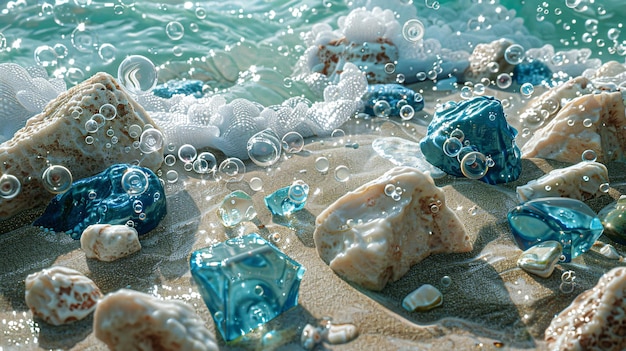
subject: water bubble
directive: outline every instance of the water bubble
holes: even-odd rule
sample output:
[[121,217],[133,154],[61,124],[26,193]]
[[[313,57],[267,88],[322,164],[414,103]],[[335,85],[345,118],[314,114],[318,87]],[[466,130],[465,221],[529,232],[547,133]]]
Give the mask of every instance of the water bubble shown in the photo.
[[105,120],[110,120],[114,119],[117,115],[117,111],[116,107],[111,104],[106,103],[108,104],[103,104],[99,109],[99,113],[103,116]]
[[190,23],[189,26],[190,30],[195,33],[199,31],[199,27],[198,24],[194,23]]
[[461,89],[461,93],[460,94],[461,98],[466,99],[470,99],[473,95],[473,90],[471,87],[467,86],[463,86]]
[[128,194],[133,195],[139,195],[144,193],[148,189],[149,185],[149,180],[148,175],[144,171],[139,168],[133,167],[129,167],[124,173],[122,177],[121,182],[122,187]]
[[603,183],[599,185],[599,190],[604,193],[608,193],[610,189],[610,187],[609,183]]
[[592,120],[588,118],[587,118],[583,120],[583,126],[588,128],[592,126],[593,124]]
[[98,51],[98,55],[105,65],[107,65],[113,62],[116,58],[117,50],[115,46],[109,43],[106,43],[99,46]]
[[280,234],[278,233],[274,233],[270,235],[270,239],[274,242],[280,242],[281,238]]
[[405,105],[400,108],[399,113],[402,120],[411,120],[413,117],[415,112],[413,107],[409,105]]
[[589,161],[591,162],[596,161],[597,157],[595,151],[589,149],[584,151],[583,152],[581,156],[582,160],[583,161]]
[[385,100],[377,100],[373,107],[373,111],[376,117],[389,117],[391,112],[391,107],[389,103]]
[[474,85],[474,94],[479,95],[483,95],[485,92],[485,88],[484,84],[480,83],[478,83]]
[[240,159],[236,158],[226,158],[220,165],[218,170],[221,176],[228,182],[236,182],[241,181],[246,170],[245,165]]
[[205,9],[201,7],[197,7],[195,10],[195,14],[198,19],[205,19],[207,14]]
[[405,74],[400,73],[399,74],[398,73],[396,77],[396,81],[399,85],[400,84],[404,83],[405,79],[406,79],[404,75]]
[[486,164],[488,168],[490,168],[494,167],[496,163],[495,162],[491,156],[486,156]]
[[92,0],[73,0],[74,4],[75,4],[80,7],[84,8],[90,6],[92,2]]
[[57,65],[57,60],[58,56],[53,48],[47,45],[43,45],[36,48],[34,52],[34,56],[35,62],[39,65],[43,67],[48,67]]
[[136,124],[134,124],[128,127],[128,133],[130,137],[134,139],[139,137],[142,133],[143,130],[142,127]]
[[217,170],[217,161],[215,156],[210,152],[201,152],[197,157],[193,164],[193,168],[196,173],[204,174],[213,173]]
[[598,26],[598,20],[594,19],[587,19],[585,22],[585,28],[589,33],[593,33],[597,32]]
[[527,83],[522,84],[520,87],[520,93],[527,97],[531,96],[534,92],[534,86],[530,83],[527,82]]
[[3,174],[0,178],[0,197],[7,199],[11,199],[15,197],[20,193],[21,189],[21,184],[19,180],[15,176],[8,174]]
[[385,73],[389,74],[393,74],[395,71],[395,64],[390,62],[385,64],[384,69]]
[[438,213],[440,209],[440,207],[436,204],[430,204],[430,209],[431,213]]
[[565,0],[565,4],[568,8],[572,8],[573,9],[580,5],[583,0]]
[[407,40],[411,42],[417,42],[423,39],[424,33],[424,26],[421,21],[415,19],[411,19],[404,23],[402,31],[403,37]]
[[293,131],[285,134],[282,139],[282,146],[283,150],[287,153],[297,153],[303,150],[304,144],[304,138],[297,132]]
[[124,6],[117,4],[119,5],[115,5],[113,11],[114,9],[114,14],[119,16],[124,14]]
[[171,154],[169,154],[164,157],[164,162],[166,165],[171,167],[172,166],[176,163],[176,159],[177,160],[175,156]]
[[171,21],[166,25],[165,30],[166,33],[168,37],[172,40],[176,41],[181,39],[184,35],[184,28],[183,26],[180,22],[176,21]]
[[346,182],[350,177],[350,173],[349,168],[343,165],[340,165],[335,168],[334,173],[335,179],[339,182]]
[[289,187],[288,192],[288,197],[291,202],[298,204],[302,203],[306,201],[308,197],[309,187],[305,182],[301,180],[297,180]]
[[74,85],[79,83],[83,81],[85,77],[85,74],[80,68],[72,67],[68,69],[68,70],[65,74],[65,79],[66,77],[67,81]]
[[423,72],[419,72],[416,74],[416,78],[419,80],[417,81],[423,81],[427,79],[427,77],[426,73],[422,71]]
[[166,179],[168,183],[174,183],[178,181],[179,176],[177,171],[175,170],[168,170],[170,171],[166,172]]
[[345,132],[341,129],[334,129],[331,134],[331,137],[336,138],[341,138],[345,136]]
[[315,166],[316,170],[322,173],[324,173],[328,171],[330,165],[329,160],[325,157],[321,156],[323,157],[318,157],[315,161]]
[[60,165],[51,165],[43,172],[42,179],[42,183],[45,189],[50,192],[56,194],[62,193],[68,191],[72,184],[72,175],[70,171],[65,167]]
[[97,192],[93,190],[92,190],[88,192],[88,198],[89,200],[93,200],[96,199],[97,196]]
[[66,57],[68,53],[68,49],[65,45],[61,43],[56,43],[53,48],[56,54],[59,59],[62,59]]
[[185,163],[189,163],[193,162],[196,158],[197,156],[197,152],[196,148],[192,145],[188,144],[185,144],[180,147],[178,151],[178,157],[181,161]]
[[451,285],[452,281],[452,279],[448,276],[446,275],[441,278],[441,285],[444,287],[449,287]]
[[480,179],[486,174],[488,169],[487,164],[486,158],[483,154],[479,152],[474,151],[468,153],[462,158],[461,163],[461,171],[467,178],[474,179]]
[[395,189],[396,187],[392,184],[387,184],[384,189],[384,191],[385,195],[390,196],[391,196],[395,193]]
[[264,167],[269,167],[279,160],[281,152],[281,143],[275,133],[270,129],[267,129],[255,134],[248,140],[247,147],[248,154],[251,160],[252,161],[259,166]]
[[455,137],[449,137],[443,144],[442,148],[444,153],[445,154],[450,157],[454,157],[458,155],[461,150],[463,146],[462,141]]
[[150,128],[143,131],[140,137],[139,146],[140,151],[146,154],[154,152],[162,148],[164,142],[163,139],[163,134],[158,130],[154,128]]
[[263,180],[257,177],[254,177],[250,179],[249,184],[250,188],[254,191],[261,191],[263,188]]
[[135,200],[133,203],[133,209],[135,213],[141,213],[143,210],[143,202],[139,200]]
[[84,24],[79,24],[73,31],[71,34],[71,42],[75,49],[81,52],[85,53],[89,53],[95,50],[98,46],[98,38],[96,34],[92,31],[85,28]]
[[450,133],[449,137],[458,139],[459,141],[463,141],[465,137],[464,132],[460,129],[456,128]]
[[118,69],[118,80],[130,93],[139,94],[145,93],[153,89],[157,83],[157,70],[153,63],[146,57],[139,55],[132,55],[123,60]]
[[114,135],[114,130],[111,128],[110,128],[106,131],[106,135],[109,137],[113,137]]
[[505,51],[504,57],[507,62],[512,65],[517,65],[521,63],[524,59],[525,57],[525,50],[521,45],[517,44],[513,44],[508,47]]
[[179,57],[183,55],[183,49],[179,46],[176,46],[172,47],[172,54],[177,57]]
[[99,127],[97,122],[94,119],[90,119],[85,122],[85,130],[89,133],[94,133],[98,131]]
[[85,139],[85,143],[89,145],[93,144],[95,140],[94,139],[92,136],[86,136]]

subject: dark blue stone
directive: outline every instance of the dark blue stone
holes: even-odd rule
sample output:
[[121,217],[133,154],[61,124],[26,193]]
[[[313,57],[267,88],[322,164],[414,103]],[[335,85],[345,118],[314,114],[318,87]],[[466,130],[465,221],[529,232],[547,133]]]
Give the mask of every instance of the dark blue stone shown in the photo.
[[191,273],[206,304],[212,315],[218,329],[225,341],[231,341],[249,332],[273,319],[282,313],[297,305],[300,282],[305,271],[303,267],[257,234],[253,233],[245,236],[233,238],[221,243],[193,252],[190,259]]
[[[449,174],[460,177],[467,176],[474,179],[479,179],[489,184],[504,183],[516,180],[521,172],[521,152],[515,142],[516,130],[508,124],[500,100],[485,95],[456,103],[452,101],[445,104],[435,112],[432,120],[427,129],[427,134],[420,142],[420,148],[427,161]],[[491,158],[492,162],[482,176],[476,176],[477,172],[466,172],[470,168],[467,164],[461,167],[462,156],[468,154],[472,151],[476,151],[485,156]],[[444,144],[451,144],[448,139],[463,147],[454,147],[456,153],[452,154],[444,152]],[[484,167],[491,162],[486,162],[484,158],[475,158],[475,162],[469,166]],[[456,139],[451,136],[462,135]]]
[[365,104],[364,113],[371,115],[375,115],[374,108],[375,103],[380,100],[384,100],[388,102],[391,109],[389,116],[400,116],[400,109],[403,104],[398,102],[403,100],[414,109],[415,112],[421,111],[424,107],[424,101],[422,95],[408,88],[398,84],[370,84],[362,99]]
[[538,60],[532,60],[534,61],[521,63],[515,66],[514,71],[514,78],[516,83],[520,85],[526,83],[530,83],[533,85],[550,84],[552,81],[552,77],[553,73],[544,63]]
[[558,241],[562,245],[565,262],[569,262],[573,258],[589,250],[603,231],[602,223],[593,210],[580,200],[568,198],[555,197],[537,199],[526,202],[510,210],[507,216],[514,237],[517,244],[521,249],[525,250],[541,242],[550,241]]
[[192,95],[195,97],[199,98],[203,96],[203,87],[204,83],[199,80],[171,80],[163,84],[158,85],[151,91],[156,96],[164,98],[170,98],[175,95],[179,94],[186,95]]
[[47,230],[58,232],[65,232],[78,240],[87,226],[94,224],[126,224],[132,221],[134,227],[140,235],[144,234],[155,228],[166,214],[166,200],[164,190],[160,180],[150,169],[132,165],[122,164],[117,164],[94,176],[75,181],[67,192],[55,196],[51,201],[41,217],[32,224]]

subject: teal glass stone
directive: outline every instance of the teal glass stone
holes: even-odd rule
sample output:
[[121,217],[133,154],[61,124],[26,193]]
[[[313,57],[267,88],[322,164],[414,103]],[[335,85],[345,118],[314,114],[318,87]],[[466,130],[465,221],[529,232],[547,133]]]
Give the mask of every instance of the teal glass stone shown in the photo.
[[598,215],[604,227],[604,233],[607,237],[616,242],[623,245],[626,245],[626,195],[622,195],[617,201],[608,205],[599,212]]
[[541,242],[552,240],[559,242],[563,248],[564,261],[569,262],[573,258],[589,250],[594,243],[603,232],[603,227],[600,220],[596,215],[594,211],[581,201],[569,198],[551,197],[537,199],[526,202],[510,210],[507,216],[513,235],[518,246],[525,250]]
[[273,319],[282,313],[297,305],[300,282],[305,271],[304,267],[254,232],[248,235],[231,239],[193,252],[190,261],[191,273],[207,306],[210,311],[218,329],[225,341],[231,341],[249,332]]
[[309,189],[309,185],[300,180],[298,180],[291,185],[277,190],[273,193],[265,197],[265,203],[272,214],[278,216],[288,216],[295,212],[302,210],[304,207],[308,198]]

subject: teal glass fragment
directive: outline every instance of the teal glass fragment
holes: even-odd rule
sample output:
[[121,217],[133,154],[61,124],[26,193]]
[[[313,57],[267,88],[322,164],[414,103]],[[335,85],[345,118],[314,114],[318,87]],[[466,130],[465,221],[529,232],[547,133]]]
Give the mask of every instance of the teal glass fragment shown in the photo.
[[589,250],[594,243],[603,232],[603,226],[593,210],[581,201],[569,198],[554,197],[537,199],[526,202],[510,210],[507,217],[515,240],[519,247],[525,250],[541,242],[552,240],[557,241],[563,246],[563,254],[566,262]]
[[297,305],[300,282],[305,271],[304,267],[254,232],[248,235],[231,239],[193,252],[190,261],[191,273],[207,306],[210,311],[218,329],[225,341],[231,341],[249,332],[273,319],[282,313]]
[[302,210],[304,207],[308,198],[309,186],[301,180],[297,180],[292,185],[279,189],[273,193],[265,197],[265,203],[272,214],[278,216],[288,216],[295,212]]

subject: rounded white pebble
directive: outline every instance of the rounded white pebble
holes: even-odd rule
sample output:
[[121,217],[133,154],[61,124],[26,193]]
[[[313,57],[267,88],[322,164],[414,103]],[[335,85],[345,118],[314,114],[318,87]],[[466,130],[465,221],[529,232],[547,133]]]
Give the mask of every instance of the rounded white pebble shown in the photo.
[[87,258],[94,258],[103,261],[110,262],[129,255],[140,250],[141,246],[136,229],[125,225],[96,224],[88,226],[83,232],[80,241],[83,250]]
[[405,297],[402,303],[403,308],[410,312],[415,311],[427,311],[434,308],[442,305],[443,301],[443,295],[438,289],[433,286],[429,284],[424,284],[417,289],[412,292]]
[[358,335],[358,331],[357,327],[352,324],[331,324],[324,335],[324,339],[330,344],[334,345],[347,343],[355,339]]
[[94,330],[95,336],[106,344],[111,351],[134,350],[166,350],[177,351],[187,350],[200,351],[217,350],[214,336],[206,327],[204,322],[188,304],[178,300],[161,300],[148,294],[126,289],[122,289],[107,295],[98,303],[94,318]]
[[25,300],[33,315],[52,325],[61,325],[85,318],[96,308],[96,303],[103,295],[94,282],[76,270],[60,266],[55,266],[27,276],[25,283]]

